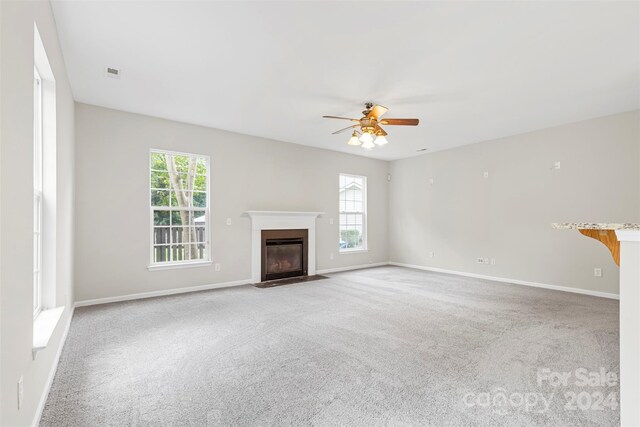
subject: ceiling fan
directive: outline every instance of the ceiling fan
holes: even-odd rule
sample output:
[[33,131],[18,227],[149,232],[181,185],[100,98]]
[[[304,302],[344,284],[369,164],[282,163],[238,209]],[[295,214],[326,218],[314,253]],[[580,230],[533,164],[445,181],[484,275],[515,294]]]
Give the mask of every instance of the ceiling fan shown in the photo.
[[357,123],[332,133],[333,134],[338,134],[351,129],[354,129],[351,137],[347,144],[356,146],[361,145],[365,149],[369,150],[373,149],[376,145],[381,146],[388,143],[386,138],[387,132],[379,125],[394,125],[417,126],[420,119],[392,118],[384,119],[380,118],[389,110],[385,107],[369,102],[365,104],[365,109],[362,113],[363,117],[359,119],[335,116],[322,116],[325,118],[348,120]]

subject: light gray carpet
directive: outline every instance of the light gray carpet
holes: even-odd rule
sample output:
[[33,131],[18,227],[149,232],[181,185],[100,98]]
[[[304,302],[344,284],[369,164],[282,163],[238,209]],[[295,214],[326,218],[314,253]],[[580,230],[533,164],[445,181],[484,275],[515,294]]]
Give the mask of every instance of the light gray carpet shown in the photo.
[[[40,425],[45,426],[131,426],[384,425],[490,426],[547,425],[619,425],[619,410],[565,409],[565,391],[618,392],[618,388],[537,385],[536,370],[573,371],[581,367],[618,373],[618,301],[395,267],[383,267],[330,275],[330,279],[267,289],[245,286],[77,309]],[[556,393],[547,412],[537,413],[518,405],[486,406],[466,406],[483,392],[511,396],[515,393]]]

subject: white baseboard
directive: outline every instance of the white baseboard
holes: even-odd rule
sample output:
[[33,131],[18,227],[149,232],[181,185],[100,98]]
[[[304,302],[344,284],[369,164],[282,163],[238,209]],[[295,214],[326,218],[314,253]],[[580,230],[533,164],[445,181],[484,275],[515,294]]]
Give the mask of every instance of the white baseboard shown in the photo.
[[338,272],[355,270],[383,266],[390,264],[387,262],[380,262],[376,263],[372,263],[352,266],[317,270],[316,273],[319,274],[325,274]]
[[79,307],[102,304],[140,299],[163,296],[200,291],[222,288],[243,285],[252,283],[251,279],[250,279],[218,283],[205,285],[170,289],[166,290],[154,291],[119,296],[85,300],[75,302],[75,307]]
[[[222,288],[249,284],[253,283],[252,279],[241,280],[189,287],[139,293],[120,296],[109,297],[85,300],[75,302],[74,306],[79,307],[133,300],[178,294]],[[345,267],[320,270],[315,271],[318,274],[324,274],[352,270],[368,268],[388,265],[388,262],[381,262]]]
[[72,306],[60,341],[59,346],[53,361],[46,384],[39,401],[33,421],[31,425],[32,427],[36,427],[39,425],[44,408],[55,376],[63,348],[65,344],[74,313],[75,306]]
[[482,279],[500,282],[504,283],[521,285],[548,289],[560,291],[587,295],[611,299],[620,299],[618,294],[587,290],[578,288],[567,287],[527,281],[522,280],[490,276],[473,273],[462,272],[458,271],[410,264],[394,262],[389,262],[390,265],[448,274],[452,274],[462,276]]

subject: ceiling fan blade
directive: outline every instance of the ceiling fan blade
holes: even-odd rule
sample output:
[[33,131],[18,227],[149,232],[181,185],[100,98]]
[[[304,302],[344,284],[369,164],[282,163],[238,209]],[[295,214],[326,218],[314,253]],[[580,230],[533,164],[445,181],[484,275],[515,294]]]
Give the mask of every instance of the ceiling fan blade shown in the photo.
[[375,130],[376,135],[380,135],[385,136],[387,135],[387,132],[378,125],[376,125]]
[[376,119],[377,120],[388,111],[388,108],[379,105],[375,105],[370,111],[367,116],[368,117],[372,117]]
[[359,119],[350,118],[337,116],[321,116],[324,118],[337,119],[348,120],[356,122],[359,122]]
[[395,118],[392,118],[388,119],[384,119],[378,122],[381,124],[386,125],[398,125],[413,126],[417,126],[419,123],[419,119],[413,119]]
[[334,132],[331,134],[338,134],[350,129],[357,127],[359,127],[359,124],[356,124],[342,129]]

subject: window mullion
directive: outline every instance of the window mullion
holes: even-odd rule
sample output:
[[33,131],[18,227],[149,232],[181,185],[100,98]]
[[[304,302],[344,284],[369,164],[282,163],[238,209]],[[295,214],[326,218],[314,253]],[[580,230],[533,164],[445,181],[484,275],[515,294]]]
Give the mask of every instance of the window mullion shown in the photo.
[[[169,222],[170,226],[169,231],[169,261],[173,263],[173,234],[172,230],[173,224],[173,211],[170,211],[169,218],[170,216],[170,220]],[[169,198],[169,204],[171,207],[171,193],[170,191]]]

